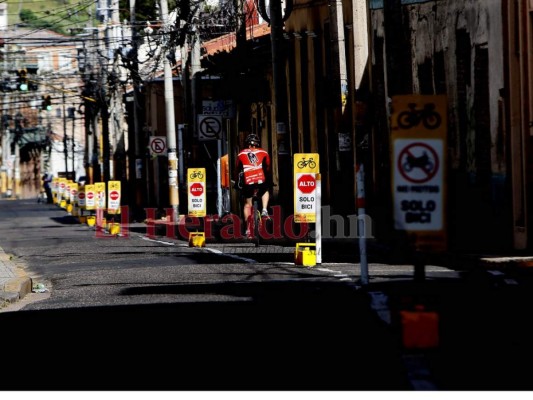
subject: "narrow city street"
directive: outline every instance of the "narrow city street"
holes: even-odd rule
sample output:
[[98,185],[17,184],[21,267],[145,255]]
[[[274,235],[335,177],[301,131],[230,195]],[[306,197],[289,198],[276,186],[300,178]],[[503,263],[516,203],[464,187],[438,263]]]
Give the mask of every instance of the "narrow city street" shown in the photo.
[[[413,266],[373,262],[380,254],[370,254],[370,285],[360,286],[358,262],[336,262],[332,251],[320,266],[308,267],[293,264],[293,246],[267,245],[257,248],[246,243],[208,243],[205,248],[192,247],[185,241],[166,237],[148,238],[141,224],[132,224],[128,237],[114,236],[98,237],[94,230],[55,206],[28,200],[0,201],[0,246],[12,263],[32,279],[33,293],[15,303],[0,310],[0,324],[4,347],[1,352],[7,367],[0,385],[2,389],[89,390],[525,390],[531,390],[529,361],[533,353],[529,307],[532,299],[530,274],[525,271],[499,274],[486,270],[458,270],[437,265],[426,265],[426,280],[420,283],[413,279]],[[401,310],[414,310],[418,306],[438,315],[438,345],[420,349],[407,349],[402,341]],[[421,338],[435,336],[430,326],[419,325]],[[339,254],[344,261],[352,255]]]

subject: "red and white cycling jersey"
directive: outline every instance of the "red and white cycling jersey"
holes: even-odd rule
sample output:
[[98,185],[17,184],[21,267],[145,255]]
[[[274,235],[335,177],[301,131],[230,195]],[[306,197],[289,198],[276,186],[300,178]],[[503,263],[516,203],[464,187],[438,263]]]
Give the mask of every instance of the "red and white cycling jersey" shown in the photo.
[[241,164],[244,172],[244,183],[247,185],[265,183],[266,181],[265,172],[263,169],[263,163],[264,161],[266,170],[268,171],[270,167],[270,157],[264,149],[260,148],[247,148],[238,153],[237,162]]

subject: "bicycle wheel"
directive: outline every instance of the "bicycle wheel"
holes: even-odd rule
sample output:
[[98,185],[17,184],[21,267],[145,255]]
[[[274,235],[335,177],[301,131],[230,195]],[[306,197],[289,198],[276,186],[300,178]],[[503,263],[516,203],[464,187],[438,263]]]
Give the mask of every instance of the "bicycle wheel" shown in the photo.
[[399,114],[397,118],[397,122],[399,127],[404,129],[408,129],[414,126],[418,125],[419,121],[417,121],[417,118],[416,113],[414,113],[410,111],[404,111]]
[[253,239],[256,246],[256,247],[259,246],[260,242],[260,236],[259,231],[260,233],[261,215],[258,206],[258,201],[254,200],[252,213],[253,219],[252,221],[253,225]]
[[440,115],[436,112],[431,112],[427,113],[423,120],[423,124],[425,128],[430,129],[434,129],[438,128],[441,124],[442,120]]

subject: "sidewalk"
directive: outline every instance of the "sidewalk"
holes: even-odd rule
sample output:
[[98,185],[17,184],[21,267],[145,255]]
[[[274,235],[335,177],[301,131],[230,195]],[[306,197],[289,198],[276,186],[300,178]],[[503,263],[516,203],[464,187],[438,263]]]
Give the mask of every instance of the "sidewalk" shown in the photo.
[[9,255],[4,252],[2,248],[0,248],[0,308],[6,303],[13,303],[21,299],[32,291],[32,280],[25,273],[23,269],[16,266],[16,264],[12,262]]

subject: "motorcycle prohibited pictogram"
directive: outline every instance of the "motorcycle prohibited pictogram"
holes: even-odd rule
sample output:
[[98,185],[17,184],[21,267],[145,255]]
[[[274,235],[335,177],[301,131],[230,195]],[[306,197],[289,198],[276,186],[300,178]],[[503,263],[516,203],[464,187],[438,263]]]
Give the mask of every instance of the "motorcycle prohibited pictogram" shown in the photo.
[[403,178],[412,183],[417,183],[419,184],[428,182],[435,176],[439,168],[439,158],[435,149],[425,143],[417,142],[410,144],[400,151],[398,158],[398,162],[397,166],[399,171]]

